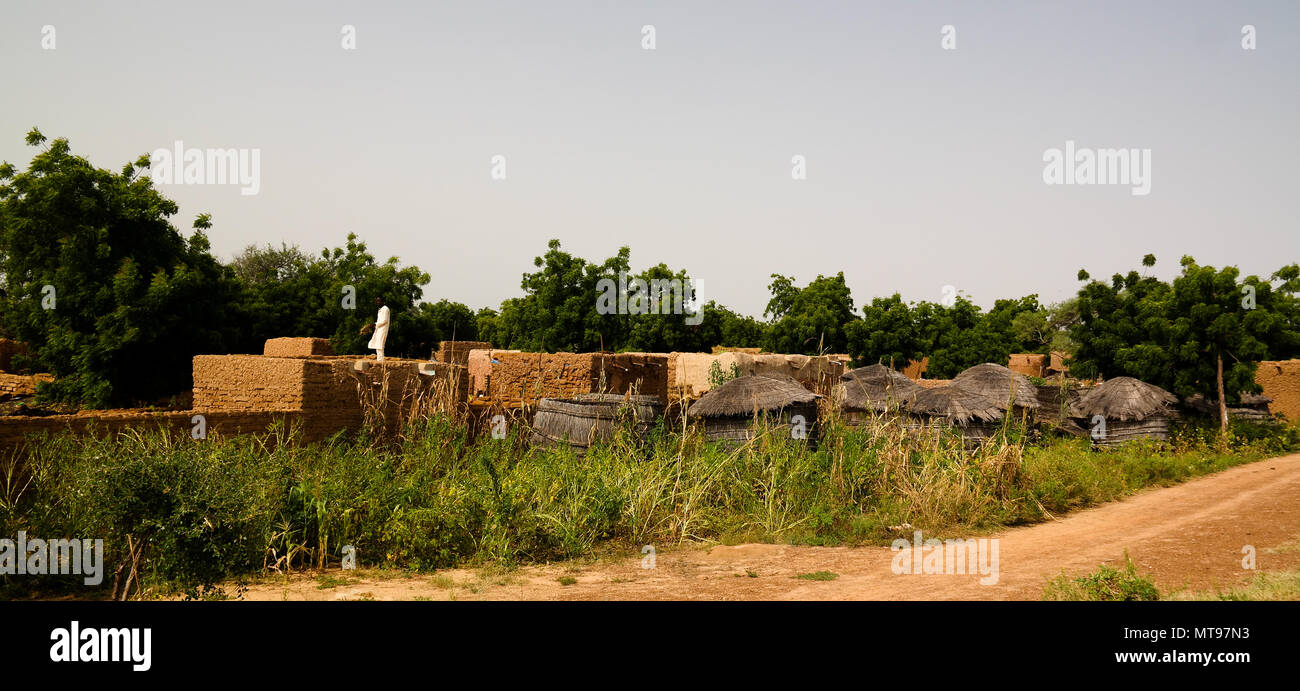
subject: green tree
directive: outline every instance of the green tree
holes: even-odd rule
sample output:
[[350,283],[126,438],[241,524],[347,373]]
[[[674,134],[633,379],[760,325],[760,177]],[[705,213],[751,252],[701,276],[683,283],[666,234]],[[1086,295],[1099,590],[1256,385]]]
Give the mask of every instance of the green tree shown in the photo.
[[703,316],[697,331],[698,341],[688,350],[708,352],[715,346],[740,347],[763,347],[766,341],[768,326],[755,318],[740,314],[714,301],[710,301],[703,306]]
[[[1078,347],[1071,369],[1087,376],[1131,376],[1160,386],[1184,397],[1199,393],[1219,403],[1221,430],[1227,431],[1227,405],[1243,391],[1258,391],[1254,378],[1258,362],[1269,357],[1289,357],[1295,353],[1300,338],[1294,318],[1295,296],[1300,269],[1293,265],[1281,269],[1270,278],[1277,286],[1254,275],[1240,281],[1238,268],[1199,266],[1191,256],[1182,258],[1182,273],[1169,284],[1131,270],[1127,275],[1116,274],[1109,285],[1093,280],[1078,291],[1079,322],[1072,331]],[[1148,268],[1155,262],[1149,254],[1142,263]]]
[[846,327],[857,319],[850,290],[841,271],[834,277],[819,276],[802,289],[797,288],[791,278],[774,274],[769,289],[771,296],[765,314],[771,321],[767,334],[767,349],[773,352],[814,354],[847,352],[848,346]]
[[496,347],[502,347],[503,342],[498,334],[499,320],[499,315],[497,311],[490,308],[484,307],[477,312],[475,317],[478,340],[485,341],[491,343]]
[[156,191],[146,174],[150,159],[145,155],[116,172],[94,167],[87,159],[73,154],[66,138],[48,141],[35,127],[26,136],[27,145],[41,148],[24,172],[5,162],[0,168],[0,318],[7,333],[30,344],[32,365],[53,374],[57,380],[40,388],[38,395],[45,400],[77,401],[93,407],[141,402],[176,393],[190,387],[192,355],[227,351],[240,336],[240,286],[232,273],[212,257],[205,233],[211,220],[203,214],[194,223],[195,232],[185,238],[169,221],[179,207]]
[[898,292],[888,297],[877,297],[863,307],[863,317],[846,325],[847,352],[852,356],[855,367],[879,363],[889,365],[900,370],[913,360],[919,360],[927,354],[931,342],[920,333],[916,314],[909,303],[904,302]]

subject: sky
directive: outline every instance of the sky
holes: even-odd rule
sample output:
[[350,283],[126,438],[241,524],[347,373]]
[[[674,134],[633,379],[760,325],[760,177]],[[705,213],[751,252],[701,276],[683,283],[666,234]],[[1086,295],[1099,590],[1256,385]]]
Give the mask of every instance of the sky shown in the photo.
[[[212,251],[226,261],[249,244],[290,243],[315,253],[356,233],[381,260],[394,256],[431,274],[424,300],[451,299],[478,309],[521,294],[520,279],[554,237],[570,253],[599,262],[629,245],[634,271],[662,262],[695,276],[700,296],[759,317],[766,304],[771,273],[793,276],[799,284],[843,271],[858,306],[898,291],[907,300],[941,300],[949,285],[981,305],[1033,293],[1049,304],[1074,295],[1080,267],[1099,277],[1138,268],[1145,253],[1157,255],[1156,276],[1171,278],[1182,255],[1264,276],[1299,259],[1300,3],[1163,1],[1030,2],[588,1],[100,3],[5,0],[0,6],[0,56],[3,60],[0,158],[24,168],[34,153],[23,137],[32,126],[110,170],[161,148],[258,150],[258,193],[229,184],[158,185],[181,209],[172,222],[185,233],[199,213],[212,214]],[[1133,194],[1133,184],[1047,184],[1045,155],[1074,148],[1149,150],[1148,194]]]

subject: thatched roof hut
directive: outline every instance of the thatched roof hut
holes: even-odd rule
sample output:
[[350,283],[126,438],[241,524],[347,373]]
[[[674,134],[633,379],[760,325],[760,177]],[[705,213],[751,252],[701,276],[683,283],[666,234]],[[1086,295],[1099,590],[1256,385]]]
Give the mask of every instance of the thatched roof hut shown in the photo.
[[[1178,398],[1164,389],[1131,377],[1118,377],[1106,381],[1085,393],[1071,407],[1071,415],[1083,419],[1084,425],[1093,430],[1094,445],[1109,446],[1137,439],[1167,440],[1172,405],[1178,402]],[[1106,422],[1104,434],[1090,421],[1099,414]]]
[[789,424],[796,415],[803,416],[807,439],[812,439],[817,416],[817,400],[822,397],[806,389],[791,377],[777,375],[773,376],[747,375],[729,381],[705,394],[687,410],[688,417],[703,419],[706,439],[715,440],[747,441],[753,437],[753,425],[756,419],[765,419],[772,424]]
[[1274,400],[1266,395],[1244,392],[1239,393],[1240,406],[1228,408],[1229,415],[1234,418],[1256,422],[1275,422],[1276,420],[1270,410],[1269,405]]
[[868,412],[881,413],[898,410],[909,401],[920,391],[921,387],[904,375],[882,364],[876,364],[849,371],[840,377],[841,381],[834,389],[834,399],[839,407],[847,413],[859,413]]
[[[1264,423],[1277,421],[1270,411],[1269,405],[1273,399],[1263,395],[1243,391],[1239,393],[1240,405],[1227,407],[1227,411],[1230,418]],[[1182,400],[1181,406],[1192,413],[1217,419],[1219,415],[1217,400],[1207,398],[1201,393],[1197,393]]]
[[950,386],[955,386],[981,395],[989,399],[1000,409],[1004,411],[1014,407],[1020,409],[1035,410],[1041,407],[1037,397],[1038,389],[1025,375],[1015,372],[1007,367],[992,363],[983,363],[965,370],[952,379]]
[[973,391],[952,385],[919,390],[909,403],[908,410],[914,415],[933,419],[942,418],[957,426],[995,422],[1002,417],[1003,412],[993,400]]
[[927,426],[956,427],[960,429],[968,447],[975,445],[995,431],[1004,412],[995,402],[980,394],[957,386],[948,385],[918,391],[908,404],[907,408],[914,421],[908,427],[912,429],[919,429]]
[[659,397],[650,395],[610,394],[582,394],[573,399],[558,399],[544,398],[539,401],[533,423],[531,439],[533,443],[542,446],[567,445],[582,455],[592,443],[613,438],[620,423],[624,420],[631,421],[635,433],[644,435],[663,413],[664,405]]

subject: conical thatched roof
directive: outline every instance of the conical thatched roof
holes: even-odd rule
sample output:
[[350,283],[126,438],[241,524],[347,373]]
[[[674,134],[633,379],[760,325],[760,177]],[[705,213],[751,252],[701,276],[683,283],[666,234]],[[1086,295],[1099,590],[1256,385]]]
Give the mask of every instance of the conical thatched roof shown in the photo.
[[[1040,407],[1037,397],[1037,389],[1027,377],[1004,366],[991,363],[985,363],[968,368],[953,378],[950,386],[955,386],[981,395],[991,400],[998,408],[1005,410],[1013,405],[1023,408],[1036,409]],[[1011,399],[1014,385],[1014,401]]]
[[835,398],[845,410],[869,410],[881,412],[910,400],[920,390],[920,386],[904,375],[882,364],[876,364],[849,371],[841,376],[841,383],[835,388]]
[[1118,377],[1107,381],[1085,393],[1071,408],[1071,416],[1089,418],[1099,414],[1107,419],[1126,421],[1134,420],[1140,421],[1150,416],[1165,414],[1167,407],[1177,402],[1177,397],[1161,388],[1130,377]]
[[737,416],[752,415],[757,411],[776,411],[793,404],[808,403],[822,397],[809,391],[792,378],[781,375],[768,376],[746,375],[729,381],[705,394],[689,408],[688,415],[708,417],[717,416]]
[[973,420],[984,422],[994,421],[1001,417],[1003,411],[990,399],[978,393],[952,385],[920,390],[909,403],[908,408],[912,413],[934,417],[944,417],[957,424],[963,425]]

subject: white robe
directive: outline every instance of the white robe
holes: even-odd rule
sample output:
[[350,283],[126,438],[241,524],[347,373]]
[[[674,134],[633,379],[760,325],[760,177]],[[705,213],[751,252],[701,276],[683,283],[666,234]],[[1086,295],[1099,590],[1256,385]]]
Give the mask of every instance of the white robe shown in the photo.
[[384,349],[389,328],[390,316],[390,311],[389,306],[385,305],[380,307],[372,337],[367,347],[371,349]]

